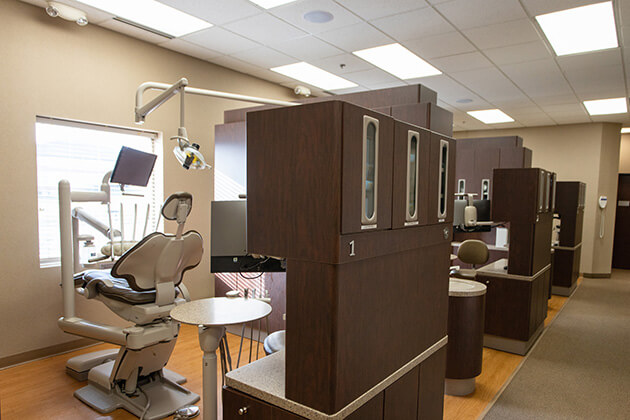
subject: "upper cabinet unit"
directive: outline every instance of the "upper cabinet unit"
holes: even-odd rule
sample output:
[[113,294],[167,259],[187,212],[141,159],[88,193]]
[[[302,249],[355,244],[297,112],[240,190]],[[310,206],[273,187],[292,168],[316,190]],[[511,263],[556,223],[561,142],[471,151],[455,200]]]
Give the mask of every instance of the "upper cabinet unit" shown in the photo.
[[494,187],[492,195],[492,219],[497,222],[535,223],[539,213],[549,213],[553,201],[552,194],[554,174],[543,169],[535,168],[514,168],[508,169],[502,168],[494,170]]
[[435,132],[451,137],[453,133],[453,114],[449,111],[438,106],[434,103],[411,103],[404,105],[396,105],[391,107],[391,115],[398,120],[407,122],[417,126],[427,128]]
[[[389,229],[392,227],[392,194],[394,122],[390,116],[339,101],[330,101],[247,113],[248,229],[248,252],[334,263],[339,258],[339,235]],[[309,247],[299,245],[308,237]]]
[[409,227],[427,224],[427,201],[429,181],[429,167],[430,157],[429,153],[431,132],[411,124],[395,121],[394,149],[392,223],[393,228]]

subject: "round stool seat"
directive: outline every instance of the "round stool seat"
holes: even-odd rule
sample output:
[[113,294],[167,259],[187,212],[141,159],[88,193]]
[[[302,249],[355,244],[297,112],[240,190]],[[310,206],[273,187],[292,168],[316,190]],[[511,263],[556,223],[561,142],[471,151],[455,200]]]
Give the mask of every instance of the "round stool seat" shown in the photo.
[[267,336],[267,337],[264,341],[264,350],[267,355],[277,352],[285,348],[285,330],[281,330],[273,333]]

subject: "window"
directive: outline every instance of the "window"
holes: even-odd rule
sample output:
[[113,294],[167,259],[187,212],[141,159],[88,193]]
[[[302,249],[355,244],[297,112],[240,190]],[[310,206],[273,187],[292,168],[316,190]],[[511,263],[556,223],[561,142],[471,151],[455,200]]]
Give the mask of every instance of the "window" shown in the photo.
[[[121,231],[121,205],[123,208],[125,240],[140,239],[143,232],[146,218],[148,217],[147,234],[155,230],[162,201],[162,182],[161,138],[154,132],[63,120],[43,117],[38,117],[36,123],[39,248],[40,262],[41,266],[59,265],[60,251],[58,181],[67,178],[73,191],[99,191],[102,179],[107,172],[112,170],[121,147],[125,146],[159,155],[147,188],[127,186],[123,195],[117,183],[111,186],[111,211],[113,228]],[[107,206],[99,203],[73,203],[73,208],[80,207],[107,225],[109,225]],[[97,250],[109,239],[85,223],[80,223],[79,231],[81,235],[93,235]]]

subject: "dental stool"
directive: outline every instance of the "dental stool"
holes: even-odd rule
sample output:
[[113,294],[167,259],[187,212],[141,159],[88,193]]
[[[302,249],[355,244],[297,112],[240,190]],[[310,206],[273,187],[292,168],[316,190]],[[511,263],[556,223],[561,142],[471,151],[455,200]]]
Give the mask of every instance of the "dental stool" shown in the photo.
[[459,278],[463,279],[474,280],[476,276],[476,272],[475,267],[486,263],[489,258],[489,253],[487,244],[480,240],[470,239],[462,242],[458,249],[457,258],[464,263],[473,265],[473,269],[463,269],[458,267],[450,273],[451,277]]
[[121,256],[110,271],[90,270],[74,275],[76,291],[86,298],[99,300],[120,317],[134,324],[129,327],[118,327],[98,324],[78,318],[61,318],[58,323],[64,331],[77,335],[118,345],[120,349],[114,355],[109,351],[79,356],[68,361],[67,368],[71,375],[80,379],[83,372],[90,370],[87,375],[88,385],[74,392],[76,397],[100,413],[108,413],[118,408],[123,408],[136,416],[151,420],[163,418],[173,414],[179,409],[196,403],[200,397],[179,385],[186,379],[165,369],[178,337],[180,324],[170,318],[169,313],[176,305],[187,302],[178,291],[184,273],[200,264],[203,251],[203,242],[200,234],[194,231],[183,232],[185,221],[192,208],[192,196],[187,193],[176,193],[168,197],[162,208],[161,213],[165,220],[176,220],[179,225],[175,236],[156,232],[147,236]]
[[275,332],[268,335],[265,339],[263,345],[266,355],[272,354],[284,349],[285,347],[285,330],[280,330]]

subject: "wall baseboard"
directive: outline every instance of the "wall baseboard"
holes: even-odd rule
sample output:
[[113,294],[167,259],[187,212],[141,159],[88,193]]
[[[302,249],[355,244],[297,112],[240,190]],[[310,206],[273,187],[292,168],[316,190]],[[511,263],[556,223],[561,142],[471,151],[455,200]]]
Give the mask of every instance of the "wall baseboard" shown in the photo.
[[611,273],[582,273],[582,276],[588,278],[611,278]]
[[100,342],[88,339],[80,339],[72,341],[39,349],[33,350],[18,354],[1,358],[0,359],[0,369],[2,369],[43,358],[68,352],[81,348],[97,344]]

